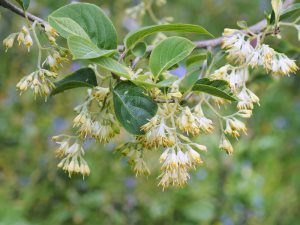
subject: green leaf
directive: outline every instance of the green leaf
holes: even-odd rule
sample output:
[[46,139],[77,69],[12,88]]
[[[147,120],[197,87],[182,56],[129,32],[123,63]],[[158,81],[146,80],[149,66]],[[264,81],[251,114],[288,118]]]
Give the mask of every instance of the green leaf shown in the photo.
[[180,83],[179,87],[180,91],[180,92],[184,93],[191,89],[198,79],[199,77],[200,72],[198,69],[197,71],[193,71],[185,75],[181,82]]
[[141,130],[141,126],[147,123],[151,118],[155,116],[158,107],[156,103],[148,96],[144,92],[146,91],[142,88],[137,86],[129,81],[122,81],[114,88],[113,93],[114,108],[116,116],[118,120],[127,131],[135,135],[140,135],[144,133]]
[[71,36],[79,36],[86,39],[89,39],[89,37],[83,28],[77,23],[73,20],[67,17],[49,17],[49,23],[59,32],[61,36],[67,38]]
[[286,9],[281,12],[280,20],[285,19],[289,17],[294,14],[294,13],[299,12],[300,8],[300,3],[296,3],[292,5]]
[[230,89],[230,87],[227,81],[223,80],[211,80],[207,78],[202,78],[195,83],[192,89],[192,91],[203,92],[207,93],[211,95],[215,96],[232,101],[236,101],[236,99],[233,95]]
[[[100,49],[117,49],[117,36],[115,28],[110,20],[100,8],[95,5],[87,3],[77,3],[75,4],[70,4],[62,7],[50,14],[48,18],[50,25],[56,29],[60,34],[62,36],[66,38],[70,36],[77,35],[77,36],[86,37],[81,35],[82,31],[83,30],[92,42],[96,44]],[[65,18],[70,19],[66,22]]]
[[70,89],[81,87],[90,87],[97,86],[97,81],[96,76],[94,72],[91,68],[82,68],[66,76],[66,77],[59,81],[55,83],[55,89],[53,89],[51,95],[55,95],[64,91]]
[[30,0],[16,0],[16,3],[17,1],[19,5],[25,10],[27,10],[30,4]]
[[68,43],[68,46],[73,56],[73,60],[80,59],[90,59],[102,57],[111,55],[115,53],[115,50],[103,50],[99,49],[96,45],[89,40],[78,36],[71,36],[67,39]]
[[195,48],[195,44],[190,41],[190,40],[180,37],[169,37],[158,44],[153,50],[150,57],[149,63],[150,69],[152,73],[155,77],[159,76],[163,71],[168,69],[171,67],[184,59],[189,55],[190,55],[194,48]]
[[126,67],[122,64],[115,60],[111,58],[101,58],[97,59],[91,60],[102,68],[107,70],[121,77],[123,77],[127,79],[130,79],[130,75]]
[[160,88],[163,87],[170,87],[177,79],[178,81],[178,77],[176,76],[170,76],[170,77],[157,83],[156,86]]
[[269,23],[270,25],[274,25],[275,24],[276,16],[274,10],[272,10]]
[[157,84],[153,82],[153,81],[149,79],[149,75],[145,74],[141,74],[139,75],[133,80],[130,81],[139,86],[142,86],[146,88],[150,88],[157,87]]
[[133,49],[131,50],[133,54],[137,57],[141,57],[144,56],[145,52],[146,54],[147,46],[145,42],[139,42],[139,43],[135,45]]
[[183,32],[188,32],[201,34],[205,34],[210,36],[212,37],[214,36],[207,31],[207,30],[202,27],[197,25],[187,24],[163,24],[161,25],[156,25],[152,26],[144,27],[135,31],[133,31],[127,34],[124,40],[125,48],[129,49],[142,40],[146,37],[157,32],[166,32],[170,31]]
[[206,59],[207,57],[207,53],[201,53],[199,54],[193,55],[187,59],[186,64],[187,67],[195,63],[197,63],[201,61]]

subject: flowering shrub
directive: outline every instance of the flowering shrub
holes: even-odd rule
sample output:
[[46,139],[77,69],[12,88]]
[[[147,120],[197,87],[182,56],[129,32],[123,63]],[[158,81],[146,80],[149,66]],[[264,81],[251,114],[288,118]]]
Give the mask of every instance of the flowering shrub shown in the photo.
[[[76,115],[72,123],[78,132],[72,136],[63,134],[52,137],[59,147],[54,153],[62,159],[57,166],[70,174],[80,173],[84,176],[91,174],[88,164],[84,159],[83,143],[87,139],[92,138],[102,143],[108,143],[124,129],[131,134],[132,140],[121,145],[116,149],[127,157],[136,175],[148,176],[150,172],[144,152],[154,149],[160,151],[161,174],[159,184],[163,189],[173,186],[183,186],[188,182],[190,170],[203,163],[200,153],[207,151],[206,146],[193,140],[196,135],[217,133],[220,137],[219,148],[228,154],[234,153],[230,137],[238,139],[242,133],[246,134],[247,128],[242,119],[251,118],[254,105],[259,105],[259,98],[246,86],[252,70],[260,69],[274,76],[286,76],[296,72],[298,68],[295,62],[283,53],[279,53],[265,43],[266,36],[280,37],[280,30],[287,26],[291,26],[299,30],[300,16],[292,22],[284,22],[300,8],[299,4],[285,5],[279,0],[272,0],[273,11],[267,15],[265,20],[249,28],[244,20],[237,23],[242,30],[225,28],[221,38],[195,42],[180,36],[167,37],[165,33],[171,31],[179,33],[193,33],[213,37],[204,27],[190,24],[171,24],[171,18],[158,19],[152,10],[152,3],[162,7],[167,1],[158,1],[143,0],[140,4],[126,10],[127,14],[138,20],[148,13],[156,25],[141,28],[131,32],[124,38],[124,45],[118,46],[117,33],[111,21],[99,7],[91,4],[83,3],[70,4],[51,13],[48,18],[48,22],[36,18],[25,12],[30,1],[18,1],[23,8],[28,25],[22,27],[20,32],[11,34],[2,42],[8,51],[14,44],[15,40],[30,50],[32,45],[36,45],[38,49],[37,67],[35,71],[23,77],[16,86],[21,93],[31,89],[35,97],[40,96],[46,98],[74,88],[88,87],[85,101],[75,108]],[[71,74],[57,80],[60,67],[72,60],[79,60],[86,66]],[[183,65],[188,72],[182,77],[174,76],[171,71],[179,65]],[[233,111],[228,116],[222,113],[223,105],[227,105]],[[67,44],[62,46],[56,43],[58,38],[66,40]],[[154,36],[153,40],[145,42],[147,36]],[[38,29],[46,39],[37,35]],[[208,49],[199,52],[200,48]],[[211,112],[215,115],[210,118]],[[215,46],[221,45],[221,49]]]

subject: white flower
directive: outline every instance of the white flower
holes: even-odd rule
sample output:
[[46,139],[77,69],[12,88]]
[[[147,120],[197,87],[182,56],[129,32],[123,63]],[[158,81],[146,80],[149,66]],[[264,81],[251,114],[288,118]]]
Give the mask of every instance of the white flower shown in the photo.
[[263,61],[260,50],[254,50],[252,54],[248,59],[248,62],[249,66],[253,67],[252,68],[263,65]]
[[252,110],[244,109],[242,109],[238,111],[237,115],[243,118],[250,118],[252,115]]
[[165,123],[164,119],[161,119],[161,121],[159,123],[148,130],[145,135],[145,143],[144,141],[145,146],[149,148],[156,147],[156,148],[160,146],[167,147],[173,146],[175,142],[174,132],[173,132],[172,128],[168,127]]
[[226,127],[224,131],[226,135],[227,134],[231,135],[235,137],[237,137],[236,138],[240,136],[240,131],[244,132],[246,134],[247,129],[244,123],[240,121],[235,118],[227,118],[226,121]]
[[229,140],[223,135],[222,135],[219,146],[220,149],[225,151],[226,153],[230,155],[232,154],[234,150]]
[[16,34],[10,34],[8,37],[3,40],[3,44],[6,49],[6,53],[8,49],[11,48],[12,48],[13,44],[14,44],[14,40],[16,36]]
[[260,49],[261,55],[263,62],[263,64],[266,70],[271,70],[272,68],[273,59],[275,54],[275,53],[274,49],[270,48],[268,45],[264,44],[263,44]]
[[232,69],[231,73],[228,75],[228,79],[231,89],[235,92],[239,89],[244,86],[247,80],[248,80],[249,74],[248,68],[244,68],[242,69]]
[[252,105],[255,103],[257,103],[259,106],[259,99],[253,92],[246,88],[243,88],[242,90],[237,96],[239,100],[237,107],[238,109],[243,110],[252,110],[254,106]]
[[106,88],[97,86],[97,87],[94,88],[93,91],[92,95],[99,101],[103,101],[105,99],[109,92],[109,88]]
[[64,171],[68,172],[70,177],[74,173],[80,173],[84,176],[83,177],[88,175],[90,174],[90,170],[86,161],[83,159],[84,151],[82,144],[76,141],[71,145],[69,144],[70,140],[70,138],[63,138],[62,141],[57,141],[55,140],[61,139],[59,136],[57,137],[52,137],[54,138],[52,139],[56,141],[56,143],[60,145],[58,149],[56,151],[56,155],[59,157],[65,157],[59,162],[58,167],[63,169]]
[[47,97],[50,93],[51,91],[54,87],[54,85],[50,79],[46,77],[50,74],[46,72],[48,71],[47,70],[41,69],[39,70],[34,72],[24,77],[18,82],[16,86],[17,88],[20,92],[21,93],[27,90],[29,86],[33,91],[35,96],[39,95],[42,96]]
[[29,33],[25,35],[24,43],[27,48],[28,48],[28,53],[30,51],[30,47],[33,45],[33,41]]
[[250,40],[245,40],[245,35],[241,33],[237,33],[230,36],[225,36],[223,37],[223,41],[222,48],[226,49],[227,56],[228,60],[232,61],[236,63],[243,63],[247,60],[249,60],[249,56],[251,56],[254,51],[254,50],[249,41]]
[[271,70],[275,75],[289,75],[290,73],[294,73],[299,69],[294,60],[289,59],[286,55],[277,53],[277,55],[273,57],[272,65]]
[[230,70],[230,64],[229,66],[228,64],[224,66],[215,71],[214,72],[214,73],[210,75],[212,77],[210,78],[217,79],[225,79],[226,81],[227,77],[227,75],[229,68]]
[[146,162],[142,159],[144,158],[139,157],[135,159],[133,165],[133,171],[135,172],[136,176],[143,175],[147,176],[151,174],[150,173],[149,167],[148,169]]
[[58,36],[58,34],[56,30],[51,26],[48,24],[47,25],[46,23],[45,28],[46,33],[50,35],[56,37],[54,36]]

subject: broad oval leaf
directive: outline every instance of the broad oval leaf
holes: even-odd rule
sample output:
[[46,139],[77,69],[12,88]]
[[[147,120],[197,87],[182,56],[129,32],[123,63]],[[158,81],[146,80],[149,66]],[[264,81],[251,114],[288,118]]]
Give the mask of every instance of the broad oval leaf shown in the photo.
[[131,51],[136,57],[140,57],[144,56],[147,50],[147,46],[145,42],[139,42],[139,43],[135,45],[133,49]]
[[[62,7],[50,14],[48,18],[50,25],[56,29],[63,37],[67,38],[75,33],[79,36],[86,37],[79,34],[82,33],[82,30],[86,33],[89,38],[93,42],[101,49],[117,49],[117,36],[115,28],[110,20],[100,8],[95,5],[87,3],[76,3],[74,4],[70,4]],[[67,23],[65,18],[69,19]],[[81,30],[77,27],[81,27]],[[74,26],[76,29],[74,32]]]
[[233,95],[230,89],[230,87],[227,81],[223,80],[211,80],[207,78],[202,78],[195,83],[192,89],[192,91],[203,92],[207,93],[211,95],[215,96],[232,101],[237,101],[237,100]]
[[289,17],[295,13],[298,12],[300,12],[300,3],[296,3],[292,5],[286,9],[281,12],[280,20],[281,19],[285,19]]
[[112,72],[113,73],[121,77],[123,77],[127,79],[130,79],[130,75],[126,67],[122,64],[115,60],[111,58],[101,58],[97,59],[91,60],[102,68]]
[[57,82],[55,82],[55,88],[52,90],[51,95],[55,95],[64,91],[70,89],[81,87],[92,87],[97,86],[97,81],[96,76],[94,72],[91,68],[82,68],[66,76],[66,77],[61,80]]
[[49,23],[59,32],[62,37],[67,38],[71,36],[79,36],[83,38],[89,39],[89,37],[83,28],[77,23],[73,20],[67,17],[49,17]]
[[145,27],[142,28],[131,32],[127,34],[124,40],[125,48],[129,49],[142,40],[146,37],[157,32],[166,32],[170,31],[183,32],[195,33],[208,35],[212,37],[213,37],[213,35],[209,33],[206,29],[202,27],[197,25],[187,24],[163,24],[161,25],[157,25]]
[[96,45],[89,40],[78,36],[71,36],[67,39],[68,45],[68,46],[73,56],[73,60],[80,59],[92,59],[101,57],[105,56],[109,56],[115,53],[115,50],[103,50],[99,49]]
[[151,118],[155,116],[158,107],[156,103],[148,96],[144,92],[146,91],[142,88],[137,86],[129,81],[122,81],[114,88],[113,93],[114,108],[116,116],[118,120],[127,131],[135,135],[140,135],[144,133],[141,130],[141,126],[147,123]]
[[163,71],[168,69],[170,68],[187,57],[187,56],[191,54],[195,47],[195,44],[189,40],[185,38],[179,37],[169,37],[158,44],[153,50],[150,57],[149,63],[150,69],[152,73],[155,77],[159,76]]
[[174,82],[178,80],[178,77],[177,76],[173,76],[173,75],[169,77],[168,78],[161,81],[156,84],[156,86],[160,88],[165,87],[170,87]]
[[186,65],[187,67],[191,65],[192,64],[197,63],[206,59],[207,59],[207,53],[198,53],[200,54],[193,55],[188,58],[186,62]]

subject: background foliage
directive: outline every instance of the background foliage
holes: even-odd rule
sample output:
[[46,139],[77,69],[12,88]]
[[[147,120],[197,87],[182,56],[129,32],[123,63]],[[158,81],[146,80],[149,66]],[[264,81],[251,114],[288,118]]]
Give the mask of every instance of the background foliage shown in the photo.
[[[34,50],[28,56],[25,49],[21,52],[15,48],[6,55],[1,45],[0,50],[0,208],[0,225],[17,224],[175,224],[185,225],[192,224],[298,224],[298,215],[300,207],[300,141],[299,137],[300,123],[300,80],[297,75],[291,78],[272,79],[264,74],[256,74],[256,82],[252,87],[261,98],[261,107],[256,107],[254,115],[250,122],[248,136],[242,138],[235,147],[235,154],[231,157],[218,150],[218,140],[212,136],[201,137],[210,150],[203,156],[205,165],[193,172],[189,185],[182,189],[172,189],[162,192],[156,185],[159,171],[153,170],[153,175],[147,179],[135,178],[126,161],[113,149],[118,145],[117,140],[113,143],[103,146],[93,143],[86,143],[88,151],[87,156],[92,173],[85,181],[79,175],[71,178],[56,169],[57,160],[54,156],[53,151],[55,147],[49,138],[54,135],[66,131],[70,126],[69,122],[75,115],[72,108],[82,100],[83,96],[78,90],[62,94],[60,98],[52,98],[46,103],[41,99],[33,100],[29,93],[19,97],[15,89],[15,85],[20,77],[32,70],[35,60]],[[156,10],[157,14],[163,16],[173,16],[176,22],[200,24],[216,36],[220,35],[224,27],[236,27],[235,22],[244,18],[250,25],[261,19],[265,10],[270,10],[269,1],[265,0],[242,1],[236,0],[169,0],[167,6]],[[129,0],[105,0],[103,1],[85,1],[98,4],[109,14],[117,28],[119,37],[123,37],[130,30],[139,25],[125,16],[124,9],[138,2]],[[1,8],[0,39],[21,28],[25,21]],[[42,0],[33,2],[28,10],[44,18],[55,9],[70,2],[65,0],[59,1]],[[298,57],[294,51],[300,48],[294,29],[282,34],[290,43],[283,40],[276,43],[277,50],[285,52],[291,56]],[[74,63],[65,72],[76,69],[80,66]],[[146,17],[143,24],[151,24],[150,19]],[[159,163],[153,158],[153,165]],[[122,134],[121,138],[126,138],[126,134]]]

